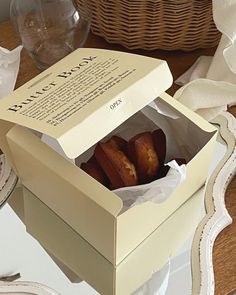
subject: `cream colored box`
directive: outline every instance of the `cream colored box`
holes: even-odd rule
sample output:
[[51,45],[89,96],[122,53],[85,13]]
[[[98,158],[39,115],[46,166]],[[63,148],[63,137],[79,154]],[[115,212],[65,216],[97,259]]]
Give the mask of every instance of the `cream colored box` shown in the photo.
[[[213,149],[216,139],[216,131],[213,126],[163,92],[172,84],[172,78],[166,62],[151,58],[114,51],[91,49],[79,49],[17,90],[10,96],[0,102],[0,119],[4,120],[5,132],[0,133],[3,144],[2,148],[11,161],[23,184],[27,188],[67,223],[100,253],[114,265],[118,265],[138,246],[159,227],[161,223],[186,201],[204,184]],[[161,107],[159,115],[180,135],[176,139],[184,150],[189,145],[193,146],[194,152],[188,161],[186,179],[171,195],[165,202],[159,203],[147,202],[131,208],[120,215],[123,205],[121,199],[111,191],[107,189],[44,143],[26,127],[42,132],[56,139],[68,158],[76,158],[93,145],[139,111],[148,109],[151,117],[155,121],[157,113],[153,107],[145,106],[155,100],[155,107]],[[18,124],[11,128],[6,121]]]
[[46,249],[53,258],[60,262],[60,266],[67,276],[73,273],[88,283],[102,295],[130,295],[151,278],[154,273],[162,268],[168,261],[168,257],[174,257],[176,253],[181,247],[190,235],[192,235],[199,221],[200,211],[202,203],[202,193],[197,193],[185,203],[161,225],[127,257],[117,266],[113,265],[98,252],[67,224],[27,189],[24,189],[24,218],[27,231],[38,240],[41,245]]

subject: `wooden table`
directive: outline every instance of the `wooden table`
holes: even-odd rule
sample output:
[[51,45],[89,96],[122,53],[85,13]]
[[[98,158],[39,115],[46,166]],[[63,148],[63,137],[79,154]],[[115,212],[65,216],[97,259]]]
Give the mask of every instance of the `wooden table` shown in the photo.
[[[213,260],[215,276],[215,294],[220,295],[233,294],[233,291],[236,290],[236,177],[234,177],[226,192],[225,201],[229,213],[233,219],[233,223],[221,232],[215,241],[213,253]],[[190,67],[197,58],[201,55],[213,55],[215,48],[211,49],[199,50],[187,53],[179,51],[170,52],[158,50],[152,51],[136,50],[131,52],[167,60],[170,68],[175,79]],[[23,84],[40,73],[24,49],[22,53],[20,68],[16,88]],[[0,23],[0,46],[10,49],[12,49],[21,43],[14,32],[10,22]],[[109,49],[130,51],[118,45],[111,45],[101,38],[90,34],[86,43],[86,47],[92,47]],[[177,85],[174,85],[168,90],[169,94],[173,94],[177,90]],[[236,107],[234,107],[229,110],[236,116]]]

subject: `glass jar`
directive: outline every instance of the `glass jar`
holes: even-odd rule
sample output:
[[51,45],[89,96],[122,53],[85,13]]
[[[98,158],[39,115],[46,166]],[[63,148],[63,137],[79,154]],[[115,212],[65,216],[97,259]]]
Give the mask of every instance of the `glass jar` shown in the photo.
[[50,66],[77,48],[83,46],[87,38],[90,25],[90,21],[89,8],[85,9],[81,12],[76,9],[72,0],[11,0],[10,12],[11,18],[21,39],[23,45],[40,69],[44,69]]

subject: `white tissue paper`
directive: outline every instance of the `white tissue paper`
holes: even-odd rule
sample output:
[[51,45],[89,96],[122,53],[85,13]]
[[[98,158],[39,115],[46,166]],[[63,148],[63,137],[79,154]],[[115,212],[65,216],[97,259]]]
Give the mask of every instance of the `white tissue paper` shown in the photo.
[[10,94],[14,89],[19,69],[20,61],[20,53],[22,49],[22,46],[18,46],[18,47],[11,51],[8,50],[4,48],[0,47],[0,98],[2,98]]
[[221,33],[222,31],[222,37],[214,57],[208,57],[204,56],[200,57],[190,69],[176,80],[176,84],[185,85],[177,91],[174,96],[175,98],[208,120],[210,120],[223,111],[227,109],[227,105],[232,105],[236,103],[236,28],[235,24],[236,14],[236,0],[212,0],[213,6],[213,16],[216,26]]
[[147,184],[130,187],[129,188],[125,187],[118,189],[112,191],[121,198],[123,202],[123,208],[122,213],[132,207],[143,203],[149,201],[156,203],[161,203],[167,200],[167,199],[171,194],[186,177],[186,165],[179,166],[177,162],[173,160],[166,164],[170,169],[165,177],[151,182]]

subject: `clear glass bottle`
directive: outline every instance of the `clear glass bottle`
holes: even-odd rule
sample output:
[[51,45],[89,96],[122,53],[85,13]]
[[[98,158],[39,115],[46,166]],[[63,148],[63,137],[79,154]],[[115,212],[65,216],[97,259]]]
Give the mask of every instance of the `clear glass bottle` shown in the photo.
[[77,48],[83,46],[86,40],[89,31],[90,23],[89,8],[85,9],[80,13],[75,7],[72,0],[11,0],[10,12],[11,18],[21,39],[23,45],[40,69],[44,69],[50,66]]

